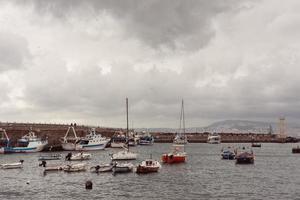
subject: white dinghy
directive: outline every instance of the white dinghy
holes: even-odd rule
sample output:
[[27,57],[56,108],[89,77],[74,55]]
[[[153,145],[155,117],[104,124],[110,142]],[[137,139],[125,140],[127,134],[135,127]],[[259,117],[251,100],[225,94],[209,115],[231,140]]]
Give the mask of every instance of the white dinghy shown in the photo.
[[76,172],[85,171],[86,169],[86,163],[78,163],[80,164],[67,165],[62,169],[66,172]]
[[80,161],[87,160],[91,159],[91,154],[85,153],[78,153],[74,155],[70,152],[70,154],[69,152],[65,158],[67,161]]
[[10,163],[0,164],[0,168],[3,169],[11,169],[22,168],[23,166],[23,164],[24,160],[20,160],[19,162],[14,163]]

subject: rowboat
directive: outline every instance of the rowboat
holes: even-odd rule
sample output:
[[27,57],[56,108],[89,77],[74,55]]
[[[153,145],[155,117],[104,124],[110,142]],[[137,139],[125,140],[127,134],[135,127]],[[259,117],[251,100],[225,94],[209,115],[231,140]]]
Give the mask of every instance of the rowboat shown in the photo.
[[90,168],[90,171],[93,173],[99,173],[108,172],[112,172],[113,168],[113,164],[111,163],[109,164],[105,164],[93,166]]
[[24,160],[20,160],[19,162],[14,163],[10,163],[0,164],[0,168],[3,169],[11,169],[22,168],[23,166],[23,164]]
[[84,163],[80,163],[78,164],[68,165],[64,166],[63,170],[66,172],[76,172],[85,171],[86,169],[86,164]]
[[70,154],[69,152],[65,158],[67,161],[78,161],[87,160],[91,159],[91,154],[85,153],[83,153],[81,152],[74,155],[70,152]]

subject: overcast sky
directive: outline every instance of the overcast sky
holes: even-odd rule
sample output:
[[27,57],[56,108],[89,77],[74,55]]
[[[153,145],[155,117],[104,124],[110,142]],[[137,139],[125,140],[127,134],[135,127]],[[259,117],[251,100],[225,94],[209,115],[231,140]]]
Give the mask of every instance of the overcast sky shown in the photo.
[[300,115],[300,0],[257,0],[253,1],[209,0],[182,1],[170,0],[121,0],[117,1],[81,0],[64,1],[60,0],[12,1],[0,1],[0,121],[72,123],[117,127],[126,127],[125,108],[125,98],[129,97],[129,111],[130,125],[136,127],[179,127],[181,99],[185,99],[186,126],[191,127],[207,125],[212,122],[225,119],[241,119],[271,121],[277,121],[279,116],[286,116],[288,121],[298,122]]

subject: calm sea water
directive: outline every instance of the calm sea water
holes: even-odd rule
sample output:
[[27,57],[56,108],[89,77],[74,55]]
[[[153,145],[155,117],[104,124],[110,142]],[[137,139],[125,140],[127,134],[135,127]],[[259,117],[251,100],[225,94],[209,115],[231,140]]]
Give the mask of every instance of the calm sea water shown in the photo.
[[[222,146],[227,146],[231,144],[188,144],[186,150],[188,154],[188,159],[187,163],[174,165],[163,165],[159,173],[143,175],[139,175],[135,173],[123,174],[118,174],[114,177],[111,173],[107,173],[96,175],[88,171],[75,173],[54,172],[43,175],[43,170],[39,165],[37,160],[39,153],[27,154],[0,155],[0,163],[15,162],[21,159],[25,160],[23,169],[0,170],[0,199],[300,199],[300,155],[291,153],[291,148],[296,144],[262,144],[262,148],[253,148],[256,155],[255,165],[235,165],[235,161],[223,160],[220,159],[220,153]],[[137,163],[148,157],[151,152],[154,159],[160,159],[161,154],[169,151],[171,144],[154,144],[153,146],[133,147],[132,150],[139,153],[139,159],[132,163]],[[108,149],[103,151],[92,152],[93,159],[88,162],[90,166],[109,161],[108,153],[119,151],[116,149]],[[93,190],[85,190],[85,182],[90,179],[93,183]],[[249,146],[249,144],[233,144],[236,146]],[[49,161],[48,163],[55,163],[63,161]],[[29,184],[25,183],[29,180]]]

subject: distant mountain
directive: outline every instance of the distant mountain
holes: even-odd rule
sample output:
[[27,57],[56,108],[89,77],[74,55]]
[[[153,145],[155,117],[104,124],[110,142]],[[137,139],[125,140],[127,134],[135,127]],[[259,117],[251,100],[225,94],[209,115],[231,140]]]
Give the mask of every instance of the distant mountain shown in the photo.
[[[223,121],[216,122],[208,126],[204,127],[198,127],[186,128],[186,132],[203,132],[236,133],[269,133],[270,131],[270,127],[271,125],[273,134],[279,133],[278,128],[278,123],[272,122],[273,123],[255,121],[243,120],[225,120]],[[139,129],[135,129],[138,131],[161,132],[165,132],[165,133],[169,132],[173,133],[178,132],[178,129],[166,128],[153,128],[145,129],[147,128],[143,128]],[[288,135],[295,136],[300,136],[300,126],[295,125],[291,124],[288,124],[287,127],[286,132]]]

